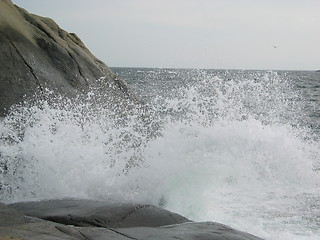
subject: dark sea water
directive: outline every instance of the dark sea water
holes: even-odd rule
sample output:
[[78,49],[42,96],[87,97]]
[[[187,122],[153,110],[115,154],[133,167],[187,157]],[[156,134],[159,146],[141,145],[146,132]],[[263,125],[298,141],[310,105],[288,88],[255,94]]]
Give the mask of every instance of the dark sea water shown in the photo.
[[[98,88],[92,89],[85,100],[73,101],[57,96],[52,102],[41,96],[35,96],[36,101],[25,103],[12,109],[11,114],[0,121],[0,201],[9,202],[68,197],[141,202],[157,205],[181,214],[195,221],[217,221],[267,239],[278,240],[316,240],[320,238],[320,73],[311,72],[170,69],[113,68],[114,72],[126,81],[141,97],[147,105],[142,107],[134,105],[122,111],[124,105],[116,105]],[[105,99],[103,106],[98,102]]]

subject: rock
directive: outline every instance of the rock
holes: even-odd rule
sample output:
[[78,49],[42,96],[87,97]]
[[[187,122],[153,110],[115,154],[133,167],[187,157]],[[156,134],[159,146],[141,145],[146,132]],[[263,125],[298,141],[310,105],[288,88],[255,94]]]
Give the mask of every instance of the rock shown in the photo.
[[0,203],[0,227],[5,227],[20,224],[26,223],[26,221],[24,215],[13,208],[6,205],[2,203]]
[[114,230],[103,228],[79,228],[71,226],[67,226],[47,221],[37,221],[33,222],[29,222],[22,225],[18,225],[10,227],[0,227],[0,240],[89,240],[126,240],[133,239],[122,235],[121,233],[118,233]]
[[0,1],[0,112],[0,116],[5,114],[12,104],[18,103],[28,97],[32,97],[36,91],[43,91],[47,88],[61,94],[71,97],[87,92],[90,86],[94,86],[97,82],[97,79],[103,78],[106,85],[105,91],[109,94],[137,100],[135,94],[130,90],[125,82],[117,78],[105,64],[92,55],[76,34],[67,32],[61,29],[53,20],[28,13],[27,11],[15,5],[9,0],[3,1]]
[[[218,223],[210,222],[193,222],[179,215],[154,206],[123,203],[107,203],[98,201],[82,200],[69,200],[56,200],[33,202],[16,203],[5,207],[11,211],[15,209],[16,213],[20,212],[16,224],[11,224],[3,226],[0,225],[0,239],[23,239],[27,240],[41,239],[45,240],[54,239],[58,240],[62,239],[97,240],[111,239],[118,240],[128,240],[132,239],[141,240],[174,240],[178,239],[185,240],[226,240],[262,240],[262,239],[247,233],[239,231]],[[22,222],[20,218],[22,213],[26,215]],[[4,211],[0,211],[0,219],[2,219]]]
[[178,239],[185,240],[227,240],[262,240],[262,239],[252,235],[244,232],[238,231],[227,226],[222,224],[211,222],[193,222],[191,223],[179,224],[170,226],[166,226],[158,228],[135,228],[117,229],[117,232],[130,237],[131,239],[148,240],[154,239],[161,240],[174,240]]
[[11,205],[14,208],[26,215],[52,221],[54,222],[83,227],[87,227],[91,226],[112,228],[121,227],[155,227],[189,222],[191,221],[177,214],[171,212],[151,205],[147,205],[123,203],[107,203],[89,200],[70,200],[53,200],[37,202],[32,202],[18,203]]
[[73,240],[78,239],[85,240],[85,237],[80,237],[81,235],[77,237],[59,230],[59,226],[55,223],[47,222],[32,222],[20,225],[16,225],[11,227],[0,227],[0,239],[3,240]]

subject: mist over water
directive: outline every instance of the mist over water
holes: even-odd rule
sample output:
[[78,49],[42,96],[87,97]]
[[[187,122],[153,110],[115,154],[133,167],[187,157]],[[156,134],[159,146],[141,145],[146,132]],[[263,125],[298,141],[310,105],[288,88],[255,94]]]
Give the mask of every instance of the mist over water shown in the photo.
[[320,239],[319,172],[319,122],[309,100],[316,99],[317,92],[307,97],[288,75],[276,72],[148,69],[114,69],[117,73],[127,80],[139,93],[148,106],[137,106],[127,102],[123,103],[106,98],[99,89],[93,89],[85,99],[72,101],[61,96],[55,96],[49,91],[44,95],[35,96],[36,101],[27,102],[13,108],[10,114],[0,122],[0,201],[9,202],[70,197],[151,203],[179,213],[195,221],[217,221],[268,239]]

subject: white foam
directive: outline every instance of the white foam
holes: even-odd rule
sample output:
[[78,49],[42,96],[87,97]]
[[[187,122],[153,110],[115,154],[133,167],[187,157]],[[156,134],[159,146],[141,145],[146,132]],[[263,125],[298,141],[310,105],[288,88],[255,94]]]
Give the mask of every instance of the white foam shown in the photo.
[[[11,114],[0,122],[1,186],[1,201],[9,202],[40,199],[71,197],[101,199],[116,199],[120,201],[133,201],[157,204],[195,220],[206,221],[217,221],[268,239],[319,239],[317,201],[319,197],[319,175],[315,170],[320,153],[319,143],[310,140],[308,129],[298,125],[304,116],[297,102],[287,100],[293,98],[295,93],[286,90],[288,85],[272,72],[257,79],[236,79],[227,81],[217,77],[206,77],[175,93],[173,97],[154,99],[155,115],[146,116],[144,111],[139,110],[120,113],[107,106],[95,105],[101,96],[97,90],[89,94],[87,100],[74,102],[60,97],[51,103],[41,98],[34,104],[28,103],[13,110]],[[150,132],[158,130],[161,134],[157,137],[150,137]],[[160,124],[160,130],[153,127]]]

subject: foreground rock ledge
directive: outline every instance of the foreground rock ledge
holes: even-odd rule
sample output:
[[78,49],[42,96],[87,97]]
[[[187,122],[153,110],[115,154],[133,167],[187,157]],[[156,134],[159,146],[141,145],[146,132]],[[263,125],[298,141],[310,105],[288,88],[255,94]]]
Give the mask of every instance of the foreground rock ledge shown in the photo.
[[64,239],[95,240],[111,239],[118,240],[128,240],[132,239],[141,240],[147,240],[151,239],[160,240],[224,240],[260,240],[262,239],[244,232],[239,231],[218,223],[210,222],[193,222],[177,214],[151,205],[147,205],[123,203],[107,203],[98,201],[86,200],[77,200],[66,199],[62,200],[54,200],[34,202],[25,202],[8,205],[4,204],[0,204],[0,240],[6,239],[17,240],[19,239],[30,240],[40,239],[45,240],[60,240]]

